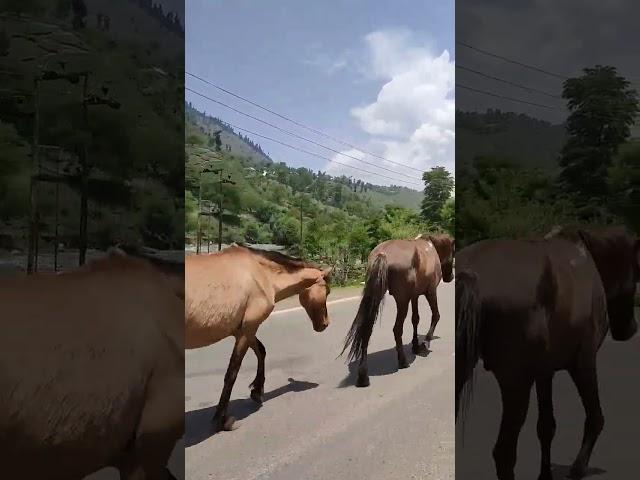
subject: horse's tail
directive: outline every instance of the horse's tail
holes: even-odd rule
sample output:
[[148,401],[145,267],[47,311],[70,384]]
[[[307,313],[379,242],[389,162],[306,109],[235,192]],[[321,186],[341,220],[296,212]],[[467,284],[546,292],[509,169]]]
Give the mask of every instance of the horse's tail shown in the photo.
[[364,357],[369,340],[372,333],[373,327],[378,317],[387,290],[388,270],[388,264],[386,255],[382,252],[375,259],[368,270],[364,289],[358,311],[351,327],[346,337],[341,356],[350,345],[348,359],[351,361],[356,359],[360,360]]
[[457,273],[455,286],[456,302],[456,341],[455,345],[456,359],[456,371],[455,375],[456,393],[456,409],[455,416],[456,422],[461,407],[462,419],[464,423],[464,416],[472,398],[474,380],[473,375],[474,369],[480,357],[482,338],[481,304],[478,287],[478,280],[476,274],[468,270],[464,270]]

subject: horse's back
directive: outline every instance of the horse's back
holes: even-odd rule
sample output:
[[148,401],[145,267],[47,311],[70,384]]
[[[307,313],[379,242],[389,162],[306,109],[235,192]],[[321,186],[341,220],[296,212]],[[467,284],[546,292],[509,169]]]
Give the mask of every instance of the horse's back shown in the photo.
[[406,293],[408,288],[418,294],[424,293],[428,288],[436,288],[442,277],[438,255],[432,244],[424,240],[390,240],[381,243],[370,253],[369,260],[369,265],[381,254],[386,255],[389,274],[389,287],[391,293]]
[[491,370],[502,364],[512,368],[519,362],[528,368],[558,369],[563,367],[594,329],[593,306],[605,298],[594,263],[587,253],[574,243],[563,239],[545,241],[493,240],[479,242],[460,251],[457,256],[457,271],[470,270],[477,274],[479,294],[482,302],[482,318],[487,340],[485,351],[485,365]]

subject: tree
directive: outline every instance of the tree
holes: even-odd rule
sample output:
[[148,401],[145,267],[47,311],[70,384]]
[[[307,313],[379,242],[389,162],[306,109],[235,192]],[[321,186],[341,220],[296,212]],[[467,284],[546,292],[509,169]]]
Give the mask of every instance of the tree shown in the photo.
[[424,197],[421,206],[421,212],[423,219],[429,223],[440,224],[442,220],[441,213],[443,207],[445,203],[451,196],[454,186],[454,180],[450,173],[443,167],[432,167],[431,171],[423,173],[423,180],[425,185],[424,192]]
[[450,235],[455,236],[455,197],[451,197],[446,200],[441,210],[440,214],[441,220],[441,224],[442,228],[446,230]]
[[567,99],[567,105],[571,113],[567,120],[568,139],[562,151],[560,162],[561,168],[560,181],[564,188],[575,196],[579,205],[584,206],[591,200],[599,203],[607,192],[606,178],[607,172],[619,147],[630,136],[630,128],[639,112],[638,96],[625,78],[619,75],[614,67],[597,65],[593,68],[585,68],[583,76],[566,80],[563,87],[563,98]]

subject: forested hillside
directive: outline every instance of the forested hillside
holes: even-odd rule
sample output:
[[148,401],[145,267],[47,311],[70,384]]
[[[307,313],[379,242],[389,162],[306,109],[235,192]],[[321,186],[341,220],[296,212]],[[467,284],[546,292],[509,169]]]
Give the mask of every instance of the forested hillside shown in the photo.
[[[333,177],[321,171],[290,167],[271,158],[264,147],[238,134],[220,119],[210,117],[186,105],[187,125],[187,158],[185,191],[188,241],[194,245],[197,237],[198,211],[198,198],[201,194],[201,211],[206,212],[201,218],[204,246],[209,241],[217,243],[218,230],[217,217],[220,194],[223,200],[223,242],[271,243],[285,246],[290,252],[336,265],[338,282],[358,277],[363,268],[360,262],[378,242],[391,238],[409,238],[436,226],[427,224],[421,216],[419,208],[424,193],[402,187],[387,187],[374,185],[344,176]],[[202,172],[202,170],[223,168],[222,178],[236,182],[220,184],[220,173]],[[219,132],[220,143],[216,143],[215,132]],[[300,224],[304,241],[300,242]]]
[[[640,191],[636,185],[640,176],[640,142],[633,138],[634,124],[638,110],[636,94],[623,82],[618,82],[622,100],[609,97],[599,89],[589,93],[589,99],[602,97],[601,101],[580,102],[570,117],[571,124],[555,125],[520,114],[490,110],[484,113],[458,111],[456,115],[456,167],[458,184],[456,221],[463,227],[456,232],[459,246],[487,238],[535,236],[548,232],[553,226],[589,223],[623,223],[640,231]],[[615,121],[617,136],[600,144],[597,133],[602,127],[602,118]],[[587,82],[594,74],[602,75],[613,83],[617,74],[611,67],[599,67],[570,82]]]
[[[31,0],[24,2],[6,2],[0,28],[1,68],[7,88],[0,92],[3,114],[0,125],[0,142],[7,155],[0,163],[0,237],[4,248],[24,253],[27,244],[29,203],[29,177],[35,171],[49,180],[38,183],[40,253],[50,255],[55,223],[55,177],[59,190],[59,242],[74,249],[79,240],[81,174],[80,153],[86,148],[88,179],[88,243],[90,248],[102,248],[120,241],[143,243],[158,248],[175,248],[182,245],[184,143],[183,138],[183,56],[181,19],[172,12],[163,12],[155,2],[90,0],[75,2],[47,2],[43,0]],[[39,118],[38,141],[44,146],[39,149],[37,166],[31,164],[31,144],[34,139],[36,110]],[[87,115],[83,119],[82,98],[85,72]],[[44,78],[37,93],[34,89],[35,77]]]

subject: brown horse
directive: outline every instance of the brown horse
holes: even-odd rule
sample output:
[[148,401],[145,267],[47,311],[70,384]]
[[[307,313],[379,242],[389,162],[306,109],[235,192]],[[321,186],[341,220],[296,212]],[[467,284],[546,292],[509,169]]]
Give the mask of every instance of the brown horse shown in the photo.
[[297,294],[301,303],[311,320],[315,331],[322,332],[329,324],[326,301],[329,291],[328,279],[331,269],[323,270],[307,262],[276,252],[270,252],[235,245],[217,254],[187,257],[186,262],[185,344],[187,349],[205,347],[233,335],[236,340],[224,381],[224,386],[214,419],[214,427],[218,430],[232,430],[235,419],[226,415],[231,392],[247,348],[252,348],[258,359],[257,374],[252,385],[251,398],[258,403],[262,403],[264,390],[266,349],[256,336],[257,329],[269,316],[277,302]]
[[184,398],[183,277],[178,266],[165,269],[160,263],[132,257],[119,250],[112,250],[105,256],[69,273],[11,277],[0,279],[0,331],[0,444],[3,478],[42,478],[64,480],[82,478],[107,466],[118,467],[122,479],[157,479],[174,478],[166,467],[175,444],[184,432]]
[[350,346],[349,360],[359,360],[359,367],[356,385],[361,388],[370,385],[367,366],[367,349],[374,325],[381,309],[384,297],[387,291],[394,297],[397,307],[396,321],[393,330],[396,346],[399,369],[407,368],[408,364],[404,351],[402,339],[403,325],[408,312],[409,302],[412,306],[412,318],[413,330],[412,349],[415,354],[426,347],[418,342],[417,328],[419,323],[418,300],[424,294],[431,308],[431,325],[426,337],[427,342],[431,341],[440,316],[438,308],[436,291],[440,281],[450,282],[454,276],[452,272],[454,248],[454,241],[449,235],[442,235],[421,235],[413,240],[391,240],[383,242],[373,249],[369,256],[366,281],[359,309],[352,325],[347,335],[342,353]]
[[526,417],[531,387],[535,382],[539,409],[537,430],[541,448],[540,480],[552,479],[550,450],[556,427],[552,402],[552,382],[555,372],[567,369],[583,402],[586,415],[582,445],[571,469],[571,476],[577,479],[585,475],[593,448],[604,424],[599,398],[596,369],[596,355],[609,329],[614,340],[624,341],[632,337],[638,328],[634,316],[634,299],[638,274],[639,242],[622,228],[611,228],[596,230],[556,230],[541,241],[489,240],[476,243],[460,251],[457,256],[456,297],[456,421],[459,409],[463,415],[472,390],[473,370],[478,360],[483,359],[485,369],[493,373],[501,389],[503,412],[499,434],[493,452],[498,479],[514,480],[518,436]]

